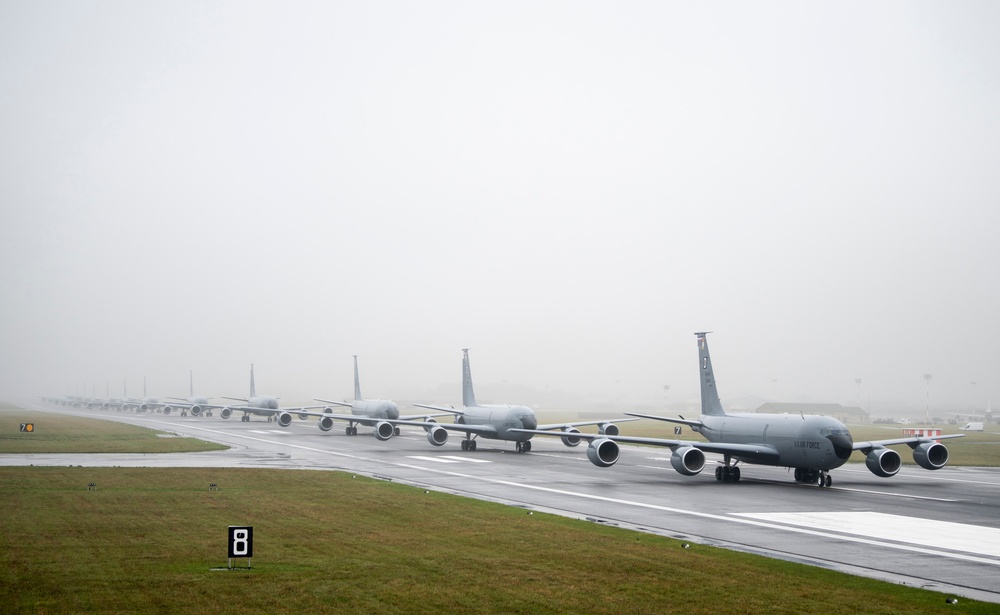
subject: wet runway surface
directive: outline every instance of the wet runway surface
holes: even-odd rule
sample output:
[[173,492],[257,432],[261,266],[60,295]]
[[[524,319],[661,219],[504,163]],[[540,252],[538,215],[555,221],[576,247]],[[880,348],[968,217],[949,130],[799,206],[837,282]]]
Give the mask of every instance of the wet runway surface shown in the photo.
[[[370,428],[359,427],[359,436],[347,436],[340,425],[324,434],[313,419],[282,428],[259,417],[250,421],[77,410],[45,405],[22,404],[33,409],[120,421],[230,445],[230,451],[183,454],[0,455],[0,465],[199,467],[256,467],[347,471],[442,491],[730,548],[842,570],[852,573],[1000,603],[1000,469],[948,467],[933,473],[908,464],[895,478],[877,478],[860,461],[833,471],[833,488],[796,484],[789,469],[744,465],[741,483],[717,483],[710,464],[700,476],[684,477],[671,468],[668,449],[623,446],[620,461],[611,468],[597,468],[586,458],[586,444],[566,448],[558,438],[534,437],[532,453],[515,453],[513,442],[480,440],[477,451],[462,451],[454,434],[443,447],[431,447],[420,428],[403,428],[402,434],[383,443],[370,435]],[[907,457],[907,447],[896,447]]]

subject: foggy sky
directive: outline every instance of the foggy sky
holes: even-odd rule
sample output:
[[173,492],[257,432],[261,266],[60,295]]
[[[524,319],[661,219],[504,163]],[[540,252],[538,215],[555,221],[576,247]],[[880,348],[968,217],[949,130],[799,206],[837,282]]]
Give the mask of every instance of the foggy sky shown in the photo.
[[352,395],[351,355],[359,355],[365,396],[458,404],[462,348],[469,347],[478,388],[505,383],[618,405],[696,400],[699,393],[695,331],[707,330],[723,399],[739,396],[924,410],[929,372],[932,408],[985,408],[989,394],[1000,397],[1000,283],[997,233],[1000,211],[1000,6],[991,2],[686,3],[654,2],[231,2],[7,2],[0,13],[0,396],[109,392],[140,395],[144,375],[151,395],[186,395],[190,369],[198,392],[210,396],[246,394],[249,364],[256,364],[258,391],[295,399]]

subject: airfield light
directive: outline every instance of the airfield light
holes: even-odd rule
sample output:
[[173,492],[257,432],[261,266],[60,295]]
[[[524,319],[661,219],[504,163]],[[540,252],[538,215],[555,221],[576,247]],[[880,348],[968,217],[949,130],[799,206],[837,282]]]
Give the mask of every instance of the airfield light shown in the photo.
[[925,423],[930,424],[929,402],[930,396],[929,386],[932,378],[932,375],[928,373],[923,375],[926,382],[926,416]]

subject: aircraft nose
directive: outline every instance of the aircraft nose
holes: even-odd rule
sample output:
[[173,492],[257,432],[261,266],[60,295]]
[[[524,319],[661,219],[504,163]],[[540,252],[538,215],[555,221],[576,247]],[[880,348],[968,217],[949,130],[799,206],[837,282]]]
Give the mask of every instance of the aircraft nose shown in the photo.
[[395,403],[390,403],[384,405],[385,414],[388,419],[395,420],[399,420],[399,413],[398,408]]
[[839,435],[828,435],[827,437],[832,443],[837,458],[847,460],[853,452],[853,437],[849,434],[841,434]]

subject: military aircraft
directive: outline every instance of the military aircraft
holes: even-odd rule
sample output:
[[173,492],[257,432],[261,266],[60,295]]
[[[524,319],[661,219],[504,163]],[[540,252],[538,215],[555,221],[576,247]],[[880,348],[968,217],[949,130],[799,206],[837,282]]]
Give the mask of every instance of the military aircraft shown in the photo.
[[168,415],[172,414],[175,409],[181,411],[181,416],[185,416],[189,413],[193,416],[201,416],[212,417],[212,409],[222,409],[226,407],[225,405],[208,404],[208,398],[201,396],[195,396],[193,390],[193,371],[189,373],[190,379],[190,394],[188,398],[170,397],[166,398],[174,401],[167,402],[160,404],[161,410],[163,414]]
[[351,408],[351,415],[334,413],[332,408],[326,407],[323,413],[309,413],[319,417],[319,428],[323,431],[331,431],[334,420],[347,421],[346,435],[355,437],[358,433],[357,425],[371,426],[375,437],[380,440],[387,440],[395,435],[399,435],[399,428],[394,425],[394,421],[427,421],[434,416],[442,416],[448,413],[400,416],[397,404],[393,400],[365,399],[361,395],[357,356],[354,354],[354,399],[351,403],[317,398],[316,401]]
[[229,419],[235,411],[244,412],[241,421],[249,423],[251,415],[265,416],[269,422],[274,419],[282,427],[288,427],[292,421],[292,412],[298,413],[300,418],[304,420],[310,415],[305,410],[313,408],[320,408],[324,406],[307,406],[279,409],[277,398],[272,396],[258,396],[255,391],[254,374],[253,364],[251,364],[250,379],[250,394],[248,398],[223,397],[235,401],[242,401],[246,405],[236,406],[224,406],[219,415],[224,419]]
[[[740,480],[740,463],[767,465],[794,468],[795,481],[829,487],[833,483],[829,472],[847,462],[854,450],[866,455],[866,467],[879,477],[891,477],[899,471],[902,462],[899,453],[887,446],[906,444],[912,448],[914,461],[924,469],[935,470],[944,467],[949,457],[948,449],[937,440],[964,436],[959,434],[930,437],[907,437],[866,442],[855,442],[846,426],[832,417],[817,415],[761,414],[753,413],[727,414],[721,406],[707,343],[707,331],[697,335],[700,361],[702,414],[701,421],[625,412],[631,416],[666,421],[686,425],[709,440],[704,442],[641,437],[579,434],[589,440],[588,457],[598,467],[610,467],[619,460],[619,442],[664,446],[672,449],[671,464],[676,471],[685,476],[697,475],[705,468],[705,453],[723,454],[724,464],[715,468],[715,476],[717,481],[736,482]],[[533,434],[543,434],[535,430],[513,430]]]
[[[477,447],[477,438],[515,441],[516,452],[530,452],[532,433],[553,434],[548,430],[559,430],[564,444],[576,447],[580,442],[578,426],[598,425],[600,434],[617,435],[620,429],[610,419],[578,422],[538,425],[536,416],[530,408],[520,405],[479,405],[475,398],[468,353],[468,349],[463,349],[463,409],[423,404],[413,405],[454,415],[454,423],[399,421],[398,424],[417,425],[425,428],[428,441],[435,446],[441,446],[446,443],[449,431],[463,432],[466,436],[461,445],[462,450],[474,451]],[[618,419],[618,421],[631,421],[637,419]]]

